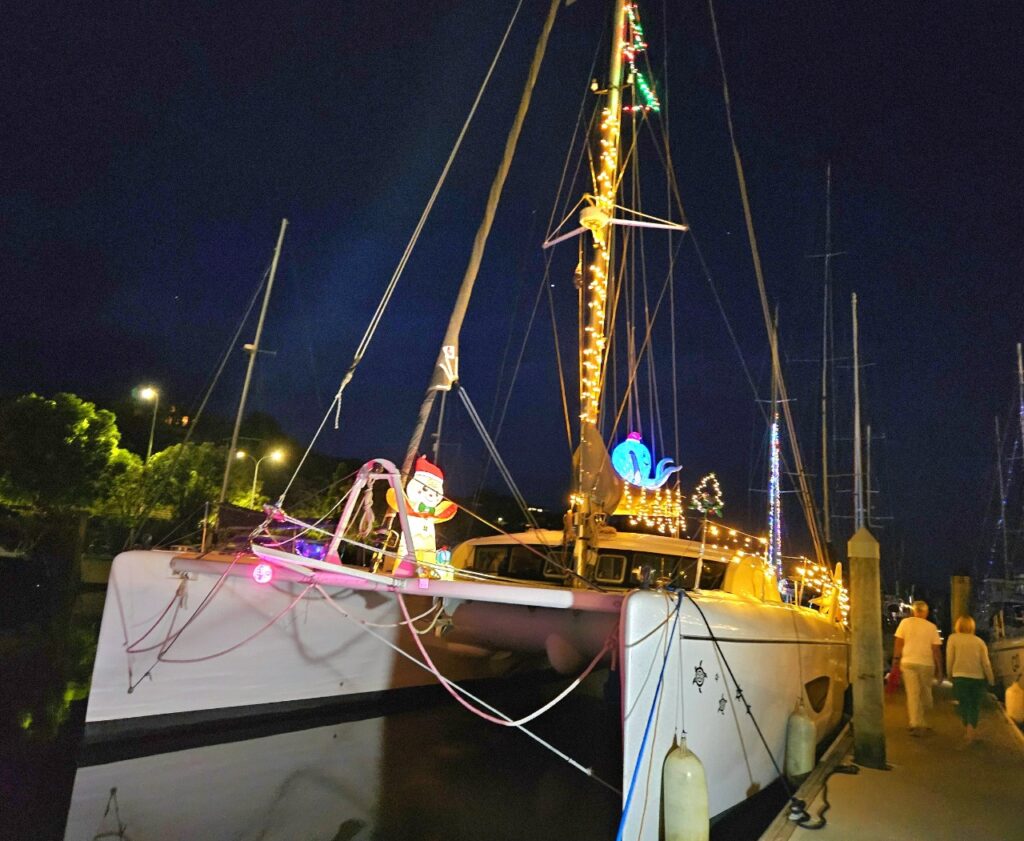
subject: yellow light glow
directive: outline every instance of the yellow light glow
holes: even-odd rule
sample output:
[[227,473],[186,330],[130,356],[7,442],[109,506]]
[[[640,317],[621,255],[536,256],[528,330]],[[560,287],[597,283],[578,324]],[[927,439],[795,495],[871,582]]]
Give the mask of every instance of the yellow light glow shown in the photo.
[[140,399],[147,401],[155,400],[159,394],[158,390],[151,386],[146,386],[138,392]]

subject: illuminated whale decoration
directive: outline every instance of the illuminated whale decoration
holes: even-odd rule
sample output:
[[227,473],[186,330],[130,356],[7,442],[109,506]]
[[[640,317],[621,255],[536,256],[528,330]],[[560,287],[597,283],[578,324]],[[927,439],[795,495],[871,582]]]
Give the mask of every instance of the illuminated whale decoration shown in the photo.
[[659,461],[652,474],[652,457],[649,449],[643,442],[639,433],[630,432],[625,440],[614,448],[611,455],[612,464],[618,474],[631,484],[648,489],[657,489],[662,487],[675,472],[681,470],[681,466],[670,466],[673,460],[667,457]]

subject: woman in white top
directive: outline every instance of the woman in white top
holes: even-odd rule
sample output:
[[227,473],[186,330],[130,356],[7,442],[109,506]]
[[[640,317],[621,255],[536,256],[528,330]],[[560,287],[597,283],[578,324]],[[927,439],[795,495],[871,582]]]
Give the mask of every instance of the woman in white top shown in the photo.
[[979,716],[980,704],[988,685],[994,683],[993,673],[986,645],[975,633],[975,620],[969,616],[962,616],[955,621],[955,633],[948,638],[946,654],[947,674],[952,677],[954,695],[959,703],[959,713],[965,727],[965,742],[970,743],[974,740]]

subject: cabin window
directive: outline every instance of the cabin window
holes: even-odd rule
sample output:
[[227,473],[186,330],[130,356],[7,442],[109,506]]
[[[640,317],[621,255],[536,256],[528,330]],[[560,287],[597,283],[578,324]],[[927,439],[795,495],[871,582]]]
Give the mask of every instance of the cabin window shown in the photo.
[[535,580],[540,577],[543,558],[530,548],[520,545],[516,545],[511,548],[507,574],[511,577]]
[[596,571],[596,581],[600,583],[617,584],[621,584],[625,575],[626,563],[626,559],[625,555],[600,553],[598,559]]
[[702,568],[700,584],[700,589],[712,590],[721,588],[724,580],[728,564],[720,561],[710,561],[705,559],[702,564]]
[[553,560],[547,560],[543,567],[543,577],[554,580],[564,580],[567,576],[566,568],[572,564],[571,555],[559,553],[555,555]]
[[638,584],[646,580],[652,585],[665,584],[691,590],[694,586],[696,566],[697,562],[695,558],[639,552],[633,552],[633,581]]
[[505,559],[508,550],[507,546],[478,546],[474,550],[472,566],[472,570],[492,574],[500,574],[502,564]]

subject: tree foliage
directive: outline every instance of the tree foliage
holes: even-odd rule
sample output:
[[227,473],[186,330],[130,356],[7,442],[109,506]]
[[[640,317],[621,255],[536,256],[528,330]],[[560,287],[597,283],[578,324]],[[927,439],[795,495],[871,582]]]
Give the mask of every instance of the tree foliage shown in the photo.
[[52,399],[29,393],[17,398],[0,408],[0,497],[9,503],[23,505],[43,512],[55,512],[88,507],[104,494],[106,485],[112,480],[111,467],[120,438],[114,415],[72,394],[58,393]]
[[[165,508],[174,520],[201,515],[205,503],[219,498],[228,448],[208,442],[199,443],[176,444],[152,456],[142,475],[146,487],[145,494],[154,507]],[[238,470],[233,470],[227,501],[241,505],[248,503],[251,481]]]

